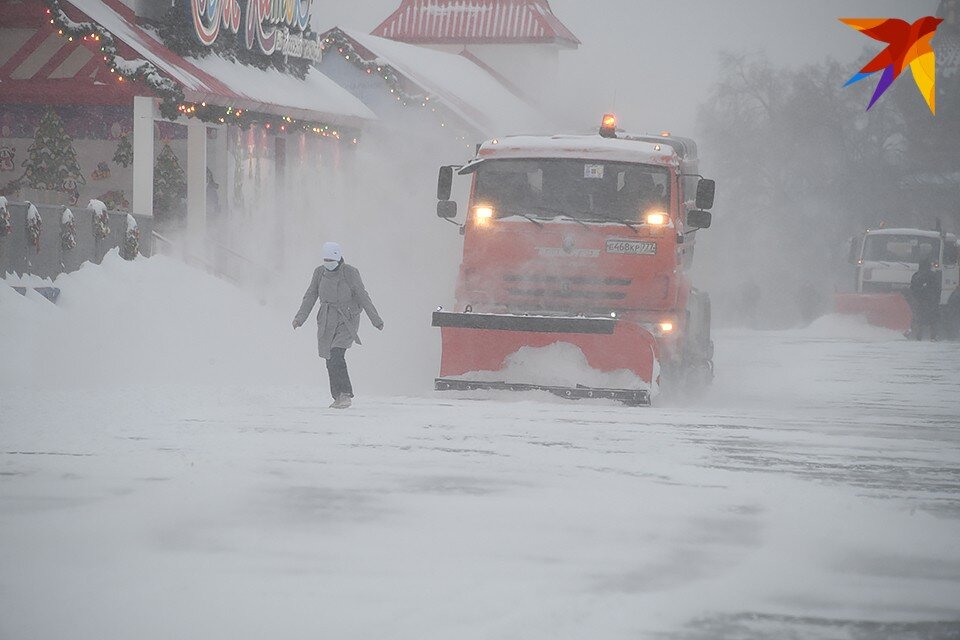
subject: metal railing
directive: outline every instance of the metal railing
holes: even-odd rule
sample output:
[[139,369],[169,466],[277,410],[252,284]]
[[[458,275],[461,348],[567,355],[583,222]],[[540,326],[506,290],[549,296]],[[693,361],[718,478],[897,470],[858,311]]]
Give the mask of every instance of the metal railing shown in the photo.
[[257,288],[267,286],[281,276],[279,272],[250,258],[223,244],[208,239],[202,246],[203,256],[191,251],[187,247],[187,243],[173,239],[156,231],[152,231],[154,253],[177,258],[185,263],[238,286]]
[[[11,231],[4,237],[0,238],[0,276],[5,273],[30,274],[46,278],[54,278],[59,274],[75,271],[85,262],[100,263],[109,250],[120,247],[125,238],[128,213],[109,213],[109,234],[103,239],[97,238],[93,227],[94,211],[86,208],[49,205],[35,205],[42,221],[39,243],[35,245],[28,234],[28,204],[24,202],[9,202],[6,207],[10,215]],[[139,254],[150,256],[153,250],[153,217],[135,216],[140,233]],[[61,223],[63,212],[67,207],[73,212],[76,246],[67,250],[61,242]]]

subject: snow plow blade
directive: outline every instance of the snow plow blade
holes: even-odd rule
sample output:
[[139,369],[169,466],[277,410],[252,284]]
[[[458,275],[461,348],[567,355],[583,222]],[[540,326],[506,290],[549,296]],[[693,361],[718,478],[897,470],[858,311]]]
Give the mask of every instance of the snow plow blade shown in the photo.
[[445,328],[480,329],[487,330],[556,333],[613,334],[617,323],[616,319],[604,318],[538,316],[526,316],[503,314],[459,313],[437,311],[433,316],[433,326]]
[[488,390],[525,391],[545,391],[566,399],[607,399],[621,402],[629,406],[651,406],[651,393],[647,390],[609,389],[597,389],[583,386],[567,387],[499,382],[470,381],[466,380],[437,378],[435,382],[435,390],[440,391],[465,391]]
[[835,309],[837,313],[848,315],[858,315],[864,317],[869,324],[905,333],[909,331],[912,323],[912,310],[906,298],[901,293],[881,293],[877,294],[835,294]]
[[[436,382],[437,390],[503,389],[518,390],[540,389],[568,398],[610,398],[632,404],[650,405],[651,388],[658,384],[658,346],[653,335],[638,323],[613,318],[547,316],[474,313],[457,313],[437,311],[433,317],[433,326],[441,328],[442,342],[441,372]],[[571,380],[566,385],[543,384],[543,380],[490,380],[489,372],[502,372],[511,356],[526,347],[534,350],[548,347],[559,342],[578,347],[591,371],[585,371],[583,375],[619,374],[626,371],[633,375],[628,379],[641,381],[637,389],[608,388],[594,383],[583,385],[589,380]],[[465,375],[487,371],[487,380],[466,380]],[[631,386],[618,377],[616,387]]]

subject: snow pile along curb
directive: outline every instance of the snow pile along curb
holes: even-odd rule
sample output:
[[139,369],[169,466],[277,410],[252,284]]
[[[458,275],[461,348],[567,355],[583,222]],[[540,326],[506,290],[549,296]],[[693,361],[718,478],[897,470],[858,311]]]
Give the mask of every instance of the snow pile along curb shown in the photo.
[[[305,375],[316,377],[318,370],[310,331],[293,334],[285,316],[260,305],[240,289],[164,256],[125,262],[114,249],[105,258],[102,265],[85,264],[78,272],[59,276],[54,284],[62,290],[57,307],[30,291],[25,299],[6,285],[0,294],[0,353],[6,364],[0,372],[0,381],[3,385],[65,383],[119,383],[129,381],[141,383],[248,384],[306,383]],[[50,284],[8,276],[7,285]]]

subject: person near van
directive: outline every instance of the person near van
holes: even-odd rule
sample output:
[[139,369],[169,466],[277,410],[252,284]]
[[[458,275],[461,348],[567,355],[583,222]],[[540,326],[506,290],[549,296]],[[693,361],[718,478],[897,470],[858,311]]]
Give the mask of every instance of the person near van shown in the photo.
[[932,270],[932,264],[930,258],[922,258],[919,263],[919,271],[912,276],[910,289],[914,303],[913,311],[914,315],[911,336],[920,341],[923,337],[924,328],[928,329],[931,340],[938,340],[938,331],[940,304],[942,290],[941,273]]
[[944,311],[944,317],[942,318],[945,330],[945,338],[952,340],[960,340],[960,286],[952,292]]

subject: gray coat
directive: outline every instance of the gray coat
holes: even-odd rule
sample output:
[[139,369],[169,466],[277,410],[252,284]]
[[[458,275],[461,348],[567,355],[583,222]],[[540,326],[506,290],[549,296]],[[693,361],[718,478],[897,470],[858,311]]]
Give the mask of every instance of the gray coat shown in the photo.
[[361,310],[366,312],[368,317],[375,326],[382,326],[382,321],[363,284],[359,271],[353,266],[343,263],[334,271],[329,271],[321,265],[315,269],[311,282],[304,295],[302,303],[295,319],[298,325],[303,325],[318,300],[320,304],[317,316],[318,326],[318,351],[321,358],[329,359],[331,348],[350,348],[354,342],[361,344],[358,333]]

